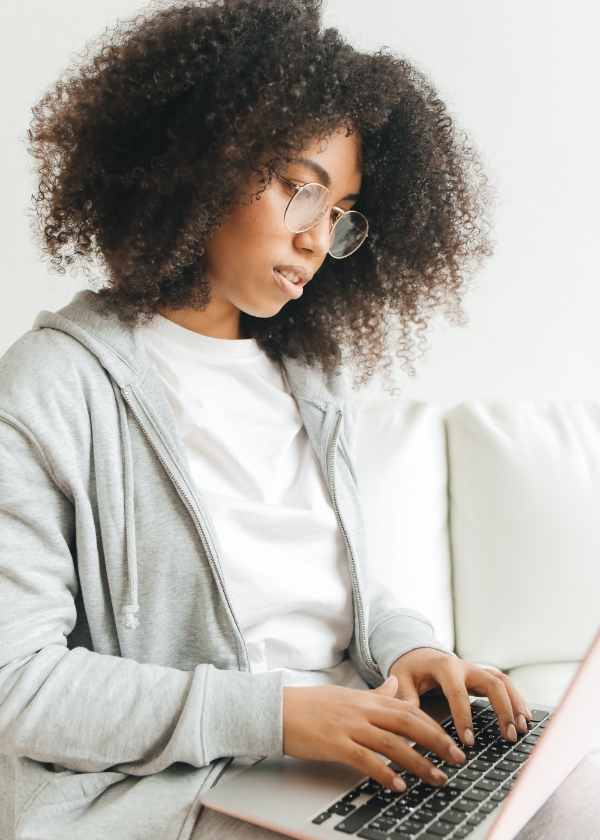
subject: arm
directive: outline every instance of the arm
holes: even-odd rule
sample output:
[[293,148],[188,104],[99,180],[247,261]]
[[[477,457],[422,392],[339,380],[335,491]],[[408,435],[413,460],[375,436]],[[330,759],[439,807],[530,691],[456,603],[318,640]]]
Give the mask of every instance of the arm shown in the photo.
[[76,508],[67,488],[60,486],[32,433],[6,414],[0,421],[0,752],[54,763],[79,772],[99,771],[110,767],[134,775],[153,774],[178,761],[201,767],[219,756],[281,754],[281,674],[254,675],[199,665],[192,673],[97,653],[80,646],[70,650],[67,641],[75,626],[78,583],[74,555],[76,544]]

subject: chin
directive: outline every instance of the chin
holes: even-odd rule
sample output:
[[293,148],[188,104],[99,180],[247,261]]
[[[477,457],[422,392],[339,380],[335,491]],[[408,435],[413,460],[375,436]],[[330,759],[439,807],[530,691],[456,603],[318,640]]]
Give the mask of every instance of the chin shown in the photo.
[[257,305],[249,305],[240,308],[244,313],[253,317],[264,319],[272,317],[279,313],[287,301],[283,301],[282,303],[273,303]]

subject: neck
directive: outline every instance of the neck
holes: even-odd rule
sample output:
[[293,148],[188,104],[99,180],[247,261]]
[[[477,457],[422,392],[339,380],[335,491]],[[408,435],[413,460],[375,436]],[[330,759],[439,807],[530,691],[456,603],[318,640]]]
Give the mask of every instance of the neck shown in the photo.
[[233,340],[240,340],[245,338],[242,332],[240,324],[240,310],[234,307],[220,307],[213,300],[204,311],[199,311],[189,307],[184,307],[180,309],[174,309],[165,305],[158,305],[155,311],[163,317],[188,330],[214,338]]

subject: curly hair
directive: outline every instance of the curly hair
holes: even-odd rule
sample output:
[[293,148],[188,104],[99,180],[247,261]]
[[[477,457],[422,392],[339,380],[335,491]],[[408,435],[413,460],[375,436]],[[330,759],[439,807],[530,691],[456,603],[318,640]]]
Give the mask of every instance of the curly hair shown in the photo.
[[334,28],[321,28],[321,0],[197,0],[173,4],[155,3],[127,22],[120,21],[89,47],[33,109],[29,150],[36,159],[40,185],[34,198],[34,226],[54,271],[101,262],[106,277],[98,300],[129,323],[151,319],[158,305],[204,309],[210,301],[210,284],[203,267],[204,246],[214,230],[243,197],[252,176],[262,172],[258,194],[307,145],[344,127],[362,137],[363,184],[356,208],[369,218],[370,236],[354,255],[340,261],[327,257],[314,281],[270,319],[241,314],[242,329],[275,361],[287,356],[333,371],[347,358],[359,370],[355,382],[365,384],[380,365],[389,368],[389,335],[395,334],[394,350],[409,371],[432,315],[439,310],[450,320],[461,320],[461,297],[475,269],[491,251],[487,216],[490,195],[477,153],[465,135],[458,131],[429,79],[406,60],[383,50],[372,54],[356,51]]

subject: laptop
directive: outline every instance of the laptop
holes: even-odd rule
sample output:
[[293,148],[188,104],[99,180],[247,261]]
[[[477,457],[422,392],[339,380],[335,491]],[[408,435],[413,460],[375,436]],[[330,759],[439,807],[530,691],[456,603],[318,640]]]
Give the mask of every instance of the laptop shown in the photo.
[[445,771],[450,779],[443,788],[432,787],[393,764],[394,769],[403,773],[408,789],[402,793],[392,792],[348,765],[281,757],[267,757],[203,794],[201,800],[205,806],[301,840],[435,840],[453,840],[512,840],[589,751],[597,744],[600,733],[600,632],[557,709],[543,704],[529,705],[533,715],[527,734],[520,735],[514,745],[501,739],[495,714],[486,698],[471,699],[475,737],[475,747],[464,747],[459,741],[450,715],[439,722],[461,747],[468,758],[459,768],[447,765],[432,753],[416,748]]

